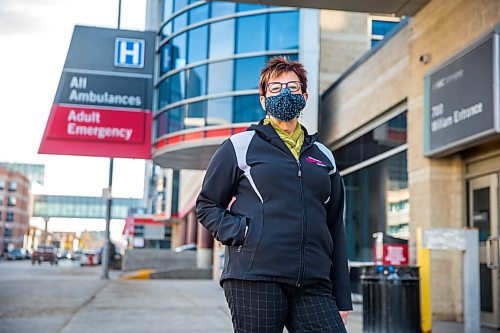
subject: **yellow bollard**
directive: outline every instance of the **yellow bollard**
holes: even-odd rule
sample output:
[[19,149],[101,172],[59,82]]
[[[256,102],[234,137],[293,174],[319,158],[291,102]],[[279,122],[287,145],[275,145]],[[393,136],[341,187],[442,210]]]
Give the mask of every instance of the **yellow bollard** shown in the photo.
[[421,319],[421,329],[423,333],[427,333],[431,332],[432,326],[431,309],[430,286],[430,250],[422,247],[422,228],[417,228],[417,265],[419,266],[420,282],[420,297]]

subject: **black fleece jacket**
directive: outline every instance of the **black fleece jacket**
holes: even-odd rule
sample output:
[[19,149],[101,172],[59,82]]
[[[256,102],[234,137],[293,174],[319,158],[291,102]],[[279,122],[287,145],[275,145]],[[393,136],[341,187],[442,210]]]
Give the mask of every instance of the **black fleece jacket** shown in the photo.
[[[276,281],[298,286],[320,283],[331,288],[339,310],[352,310],[351,293],[345,246],[345,234],[343,220],[344,190],[342,180],[336,168],[335,161],[330,150],[317,141],[318,134],[308,135],[304,127],[305,136],[299,159],[295,158],[270,124],[264,126],[262,121],[257,125],[252,125],[244,132],[233,135],[220,146],[210,161],[196,205],[196,212],[199,222],[209,230],[215,238],[225,245],[224,269],[221,276],[221,283],[228,278],[258,281]],[[227,208],[234,196],[235,201]]]

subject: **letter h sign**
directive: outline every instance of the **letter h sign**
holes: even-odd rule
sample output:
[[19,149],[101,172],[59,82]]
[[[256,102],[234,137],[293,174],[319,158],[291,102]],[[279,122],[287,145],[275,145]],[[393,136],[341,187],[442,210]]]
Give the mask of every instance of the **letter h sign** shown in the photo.
[[123,67],[144,68],[144,54],[145,42],[144,40],[124,38],[115,38],[115,48],[114,65],[117,66]]

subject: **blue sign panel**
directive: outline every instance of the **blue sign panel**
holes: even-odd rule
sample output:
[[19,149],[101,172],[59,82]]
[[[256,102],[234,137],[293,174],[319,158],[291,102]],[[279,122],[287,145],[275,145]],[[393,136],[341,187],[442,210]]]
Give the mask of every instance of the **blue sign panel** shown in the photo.
[[116,38],[115,43],[115,57],[114,62],[115,66],[125,67],[142,68],[144,67],[144,57],[145,41],[143,40],[124,38]]

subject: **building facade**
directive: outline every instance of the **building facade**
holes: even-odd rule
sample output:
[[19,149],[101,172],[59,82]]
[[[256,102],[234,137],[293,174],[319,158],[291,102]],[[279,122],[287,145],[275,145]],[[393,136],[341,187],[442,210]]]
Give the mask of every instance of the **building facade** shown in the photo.
[[155,83],[155,102],[152,153],[153,158],[148,191],[148,213],[162,217],[166,226],[171,226],[171,248],[193,243],[198,245],[198,267],[214,266],[214,278],[218,275],[221,246],[216,242],[212,252],[213,238],[197,223],[194,213],[194,206],[207,164],[218,145],[231,135],[244,130],[265,116],[259,101],[258,82],[261,70],[272,56],[282,55],[301,61],[308,71],[308,84],[309,100],[301,122],[311,133],[318,130],[319,92],[325,89],[374,45],[398,22],[399,18],[391,16],[375,16],[365,13],[353,13],[331,10],[303,9],[217,1],[205,1],[149,0],[148,5],[147,28],[158,32]]
[[[500,1],[431,0],[398,27],[390,38],[376,46],[322,93],[320,131],[323,140],[334,152],[346,185],[346,227],[349,258],[354,262],[370,261],[374,232],[383,232],[388,235],[409,240],[411,263],[416,264],[418,230],[437,228],[473,228],[479,230],[481,321],[484,326],[500,328],[500,294],[498,264],[499,209],[500,203],[498,192],[500,175],[499,96],[499,45]],[[431,251],[431,299],[433,318],[463,321],[463,266],[461,252]],[[468,134],[483,124],[492,128],[489,133]]]
[[16,248],[23,248],[29,229],[29,222],[31,207],[30,181],[22,174],[16,171],[11,171],[0,167],[0,229],[1,251],[2,255],[7,251]]
[[248,124],[260,120],[264,115],[258,96],[258,83],[260,71],[272,56],[285,55],[292,59],[299,59],[300,11],[294,8],[272,7],[260,5],[237,4],[229,2],[179,1],[166,0],[161,3],[162,21],[158,36],[158,68],[156,84],[156,107],[154,119],[153,159],[158,165],[175,169],[204,169],[217,146],[230,135],[246,128]]
[[[158,33],[156,64],[154,125],[152,151],[153,160],[150,196],[149,213],[164,216],[166,225],[172,225],[172,248],[193,242],[198,245],[198,267],[210,267],[217,251],[212,251],[213,241],[212,236],[198,224],[194,215],[194,204],[208,162],[220,143],[231,135],[244,130],[252,123],[257,122],[265,116],[259,101],[258,86],[260,72],[270,58],[280,54],[309,64],[309,89],[317,92],[319,63],[319,16],[317,10],[300,10],[295,8],[213,1],[165,1],[148,1],[148,26]],[[304,120],[313,132],[317,129],[318,95],[313,93],[308,106],[312,112],[305,112]],[[300,38],[308,34],[312,39]]]

